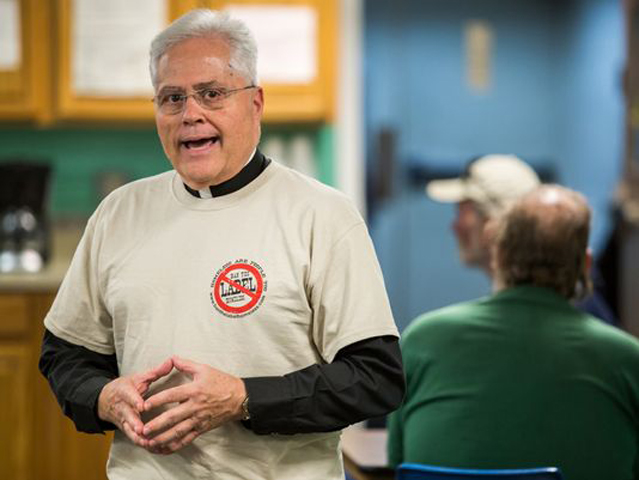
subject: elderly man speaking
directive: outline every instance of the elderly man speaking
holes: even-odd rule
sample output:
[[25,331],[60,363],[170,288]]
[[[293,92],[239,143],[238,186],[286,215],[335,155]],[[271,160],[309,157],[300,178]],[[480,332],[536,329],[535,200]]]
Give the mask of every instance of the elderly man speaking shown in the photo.
[[209,10],[194,10],[176,21],[153,40],[150,65],[159,138],[174,170],[124,186],[105,198],[91,218],[64,281],[47,318],[40,365],[63,409],[80,430],[93,433],[116,428],[107,468],[109,479],[217,478],[222,479],[343,479],[338,430],[354,422],[387,413],[399,405],[405,388],[397,335],[379,267],[364,221],[345,196],[262,155],[258,148],[264,98],[256,78],[256,43],[243,22]]

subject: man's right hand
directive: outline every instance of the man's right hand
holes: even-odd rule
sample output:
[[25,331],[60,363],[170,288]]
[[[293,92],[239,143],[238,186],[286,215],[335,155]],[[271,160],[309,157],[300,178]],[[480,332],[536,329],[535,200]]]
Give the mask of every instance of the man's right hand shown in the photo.
[[148,440],[142,434],[144,426],[139,415],[143,411],[144,403],[143,396],[153,382],[169,374],[173,368],[173,361],[169,359],[160,365],[146,372],[117,378],[105,385],[98,398],[98,415],[100,419],[115,424],[135,444],[144,448],[148,447]]

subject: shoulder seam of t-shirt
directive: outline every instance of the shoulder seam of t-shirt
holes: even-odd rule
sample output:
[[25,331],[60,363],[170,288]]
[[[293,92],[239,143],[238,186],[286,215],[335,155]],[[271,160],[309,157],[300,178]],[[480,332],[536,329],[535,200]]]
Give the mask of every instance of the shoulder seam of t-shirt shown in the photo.
[[324,359],[329,363],[333,361],[337,353],[343,348],[354,343],[371,338],[390,335],[399,338],[399,334],[396,327],[386,326],[382,328],[378,327],[362,330],[358,330],[342,338],[340,342],[334,344],[326,354]]
[[360,218],[357,222],[349,227],[340,235],[338,237],[328,249],[329,253],[331,251],[345,238],[357,227],[362,225],[366,226],[364,221]]

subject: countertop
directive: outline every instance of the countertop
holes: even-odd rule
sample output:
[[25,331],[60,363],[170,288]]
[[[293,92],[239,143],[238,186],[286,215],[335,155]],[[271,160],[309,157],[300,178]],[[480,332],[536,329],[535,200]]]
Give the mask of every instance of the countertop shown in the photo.
[[84,221],[63,221],[54,224],[51,230],[52,253],[48,262],[40,272],[34,273],[0,273],[0,292],[55,292],[61,283],[68,268],[74,252],[84,230]]

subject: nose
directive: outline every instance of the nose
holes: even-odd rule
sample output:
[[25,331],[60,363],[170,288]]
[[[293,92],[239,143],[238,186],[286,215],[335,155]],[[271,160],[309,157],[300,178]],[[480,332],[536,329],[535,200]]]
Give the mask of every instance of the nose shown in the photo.
[[198,123],[204,122],[204,114],[202,106],[199,104],[193,96],[190,96],[185,99],[184,109],[182,113],[182,119],[183,123],[188,125]]

